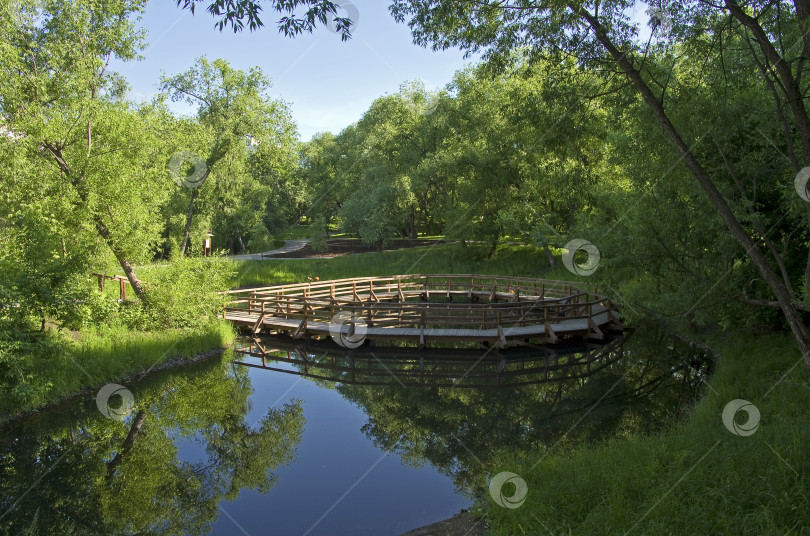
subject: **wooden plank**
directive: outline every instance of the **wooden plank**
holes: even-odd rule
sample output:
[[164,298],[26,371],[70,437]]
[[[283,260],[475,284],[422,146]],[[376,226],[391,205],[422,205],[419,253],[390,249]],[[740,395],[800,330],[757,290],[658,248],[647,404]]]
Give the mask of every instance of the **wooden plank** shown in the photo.
[[251,330],[252,334],[254,335],[258,334],[261,330],[261,327],[263,322],[266,315],[266,313],[262,313],[257,320],[253,326]]

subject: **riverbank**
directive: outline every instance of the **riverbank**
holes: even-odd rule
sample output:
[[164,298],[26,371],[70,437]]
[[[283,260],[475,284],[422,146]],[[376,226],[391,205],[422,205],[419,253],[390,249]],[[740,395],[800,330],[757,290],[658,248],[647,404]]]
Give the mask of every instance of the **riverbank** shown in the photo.
[[[601,444],[584,444],[567,451],[501,452],[497,457],[500,470],[513,472],[526,482],[527,491],[523,505],[512,509],[499,506],[488,496],[479,502],[493,536],[520,534],[659,534],[682,535],[706,534],[753,535],[810,534],[810,514],[804,506],[810,503],[810,426],[810,381],[792,337],[780,334],[755,336],[740,333],[701,341],[718,350],[721,360],[706,386],[706,392],[686,422],[674,423],[664,431],[646,436],[619,437]],[[734,400],[744,400],[753,404],[735,412]],[[514,493],[515,487],[502,489],[505,497]]]
[[0,400],[0,423],[24,416],[46,406],[55,404],[95,391],[107,383],[119,383],[167,368],[181,366],[219,353],[235,340],[236,332],[230,325],[219,319],[212,319],[199,327],[158,331],[142,331],[130,330],[122,326],[95,326],[78,332],[56,331],[48,333],[48,344],[39,345],[40,353],[34,355],[21,374],[23,381],[18,382],[14,388],[6,390]]
[[463,511],[445,520],[409,531],[400,536],[487,536],[488,533],[483,519],[468,511]]

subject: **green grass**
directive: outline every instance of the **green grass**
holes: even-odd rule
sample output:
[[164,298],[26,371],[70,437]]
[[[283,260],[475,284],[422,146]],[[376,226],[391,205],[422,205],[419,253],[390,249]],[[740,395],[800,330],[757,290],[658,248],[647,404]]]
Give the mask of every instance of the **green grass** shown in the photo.
[[529,246],[500,246],[494,259],[486,258],[479,249],[467,248],[460,244],[447,244],[426,247],[350,255],[328,259],[316,259],[261,261],[244,261],[239,264],[237,278],[233,286],[249,286],[291,283],[306,281],[307,277],[318,277],[322,280],[363,276],[426,273],[472,273],[519,276],[571,280],[577,279],[558,262],[554,269],[550,270],[545,254],[541,249]]
[[235,338],[235,331],[230,325],[218,319],[214,319],[198,328],[186,330],[177,329],[145,332],[133,331],[123,326],[99,326],[86,328],[78,334],[51,333],[49,349],[36,356],[32,356],[26,381],[11,392],[0,398],[0,420],[49,404],[55,403],[67,397],[98,388],[107,383],[157,367],[171,359],[188,359],[211,350],[228,346]]
[[302,239],[310,238],[310,231],[308,225],[295,225],[290,227],[284,231],[278,233],[278,237],[283,240]]
[[[778,334],[758,337],[740,334],[715,345],[723,355],[704,396],[686,423],[672,425],[659,433],[648,436],[618,439],[597,445],[582,445],[569,452],[501,452],[498,468],[514,472],[527,481],[529,492],[525,503],[518,509],[500,508],[487,496],[479,501],[494,535],[541,534],[611,535],[616,534],[661,535],[791,535],[810,534],[810,425],[810,380],[791,336]],[[760,426],[752,436],[740,437],[729,432],[720,418],[725,404],[737,398],[751,401],[761,412]],[[745,413],[740,412],[739,421],[745,423]]]

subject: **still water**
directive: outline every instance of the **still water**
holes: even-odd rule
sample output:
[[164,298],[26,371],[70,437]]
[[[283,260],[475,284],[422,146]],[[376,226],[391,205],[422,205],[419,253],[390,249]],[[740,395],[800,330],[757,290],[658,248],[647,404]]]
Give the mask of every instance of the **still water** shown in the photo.
[[508,351],[451,349],[420,351],[375,347],[347,351],[331,343],[265,339],[239,341],[237,348],[206,362],[157,374],[123,386],[132,394],[133,408],[117,419],[115,409],[123,400],[116,394],[109,400],[110,418],[104,416],[95,399],[73,400],[0,428],[0,532],[40,534],[395,535],[446,518],[487,495],[487,482],[494,474],[514,468],[498,465],[505,454],[536,456],[619,435],[653,430],[681,418],[699,396],[711,359],[645,325],[628,337],[605,342]]

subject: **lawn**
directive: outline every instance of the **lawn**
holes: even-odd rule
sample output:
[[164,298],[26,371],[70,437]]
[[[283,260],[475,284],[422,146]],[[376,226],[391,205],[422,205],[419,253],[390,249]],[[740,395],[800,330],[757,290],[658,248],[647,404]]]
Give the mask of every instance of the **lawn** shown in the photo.
[[460,244],[439,244],[422,248],[350,255],[328,259],[318,259],[247,261],[239,263],[237,279],[233,283],[234,287],[261,286],[307,281],[307,277],[323,280],[362,276],[410,274],[474,273],[534,277],[553,279],[574,280],[581,279],[568,272],[559,261],[554,269],[550,269],[545,254],[541,249],[530,246],[503,245],[499,247],[494,258],[487,258],[480,249]]

